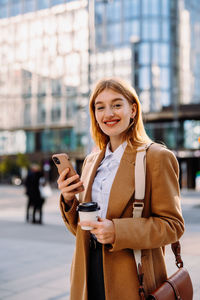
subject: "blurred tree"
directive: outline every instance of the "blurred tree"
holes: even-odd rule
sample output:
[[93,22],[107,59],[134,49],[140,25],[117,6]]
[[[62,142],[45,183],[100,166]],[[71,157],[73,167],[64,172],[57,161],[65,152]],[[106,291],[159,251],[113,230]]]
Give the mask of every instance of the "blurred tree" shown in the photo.
[[11,158],[6,156],[0,163],[0,173],[3,175],[15,174],[16,175],[19,173],[18,168],[16,164],[15,160],[14,160]]
[[30,162],[28,158],[25,154],[19,153],[18,152],[16,159],[16,165],[21,168],[28,168],[30,164]]

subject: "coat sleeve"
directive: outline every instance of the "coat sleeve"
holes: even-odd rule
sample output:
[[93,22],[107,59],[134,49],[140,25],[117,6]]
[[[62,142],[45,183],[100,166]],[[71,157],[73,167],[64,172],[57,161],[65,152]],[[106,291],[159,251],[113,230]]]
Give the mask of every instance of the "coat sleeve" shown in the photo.
[[121,250],[126,248],[135,249],[148,249],[157,248],[175,242],[180,238],[184,231],[184,221],[182,215],[180,203],[180,195],[178,178],[179,172],[177,160],[172,152],[163,147],[159,147],[156,151],[152,151],[147,157],[146,185],[148,187],[145,193],[145,206],[149,204],[149,216],[134,219],[132,218],[122,218],[113,220],[116,234],[115,242],[110,250],[111,251]]
[[[76,196],[75,198],[73,201],[73,202],[72,206],[67,209],[67,205],[65,205],[62,194],[60,197],[60,208],[62,217],[65,224],[69,231],[74,235],[76,235],[78,219],[78,216],[77,207],[82,198],[82,193],[80,193],[78,198],[80,199],[78,200]],[[84,161],[82,169],[82,171],[86,163],[87,157]]]

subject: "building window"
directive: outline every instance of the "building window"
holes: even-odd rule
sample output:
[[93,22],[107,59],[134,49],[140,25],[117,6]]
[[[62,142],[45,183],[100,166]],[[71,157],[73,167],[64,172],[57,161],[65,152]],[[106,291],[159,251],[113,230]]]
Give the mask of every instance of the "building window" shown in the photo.
[[161,88],[164,89],[169,89],[170,87],[170,69],[168,68],[160,68],[160,74]]
[[170,92],[168,91],[166,92],[162,91],[161,94],[161,102],[163,107],[166,107],[171,105],[170,94]]
[[61,115],[61,103],[60,99],[54,99],[52,106],[51,115],[52,122],[56,122],[60,121]]
[[24,125],[30,125],[31,123],[31,107],[30,103],[25,103],[24,110]]
[[96,26],[96,33],[95,31],[96,39],[96,44],[98,47],[102,46],[103,42],[103,27],[102,26],[98,26],[97,28]]
[[116,0],[111,2],[106,5],[106,12],[107,22],[111,22],[120,21],[121,17],[121,2],[120,0]]
[[26,134],[26,153],[31,153],[35,152],[35,133],[30,131],[27,131]]
[[41,135],[41,150],[45,152],[58,152],[66,150],[74,150],[75,146],[75,138],[74,133],[72,129],[63,129],[59,130],[44,130]]
[[148,40],[149,38],[149,21],[147,20],[143,20],[142,23],[142,39],[144,39]]
[[133,18],[131,17],[139,16],[140,12],[140,1],[138,0],[125,0],[127,1],[123,1],[123,7],[124,15],[124,19]]
[[117,45],[120,44],[121,40],[121,25],[119,24],[111,24],[107,26],[107,44],[113,45]]
[[150,14],[154,16],[158,16],[160,13],[160,2],[162,1],[158,0],[151,0],[149,1],[150,7]]
[[60,79],[52,79],[51,82],[51,91],[52,95],[61,95],[61,83]]
[[160,27],[159,20],[157,19],[144,19],[142,23],[142,38],[148,40],[158,40],[160,37]]
[[150,71],[149,67],[141,67],[139,70],[139,89],[143,90],[151,88],[150,87]]
[[37,119],[38,123],[45,123],[46,115],[45,105],[45,101],[44,100],[46,99],[38,99],[38,106],[37,115]]
[[20,14],[21,12],[21,0],[12,0],[10,3],[10,9],[9,16],[15,16]]
[[159,65],[169,65],[170,57],[170,53],[169,49],[170,45],[163,43],[153,43],[152,46],[152,62]]
[[101,3],[95,3],[95,24],[98,25],[102,24],[103,23],[104,9],[104,5]]
[[139,63],[142,64],[150,64],[150,44],[148,43],[140,43],[139,46],[140,50],[139,51]]
[[199,149],[199,144],[198,139],[200,135],[200,121],[194,120],[188,120],[184,121],[184,147],[187,149]]
[[23,13],[26,13],[35,11],[36,7],[35,3],[36,4],[34,0],[27,0],[25,1],[24,2],[23,9]]
[[130,44],[131,37],[139,37],[140,35],[140,29],[139,22],[138,20],[134,20],[132,21],[125,21],[123,25],[123,39],[125,42],[129,42]]
[[63,4],[64,2],[64,0],[51,0],[50,2],[50,6],[58,5],[59,4]]
[[4,5],[0,4],[0,18],[7,18],[8,16],[8,8],[6,4]]
[[169,16],[170,15],[169,2],[171,0],[161,0],[161,7],[162,11],[161,11],[163,16]]
[[37,8],[38,10],[48,8],[49,6],[49,0],[37,0]]
[[169,41],[170,37],[170,20],[168,19],[164,20],[162,22],[162,39],[165,41]]
[[75,102],[76,98],[74,97],[69,97],[68,99],[67,97],[66,106],[66,117],[67,121],[73,120],[73,119],[75,112]]

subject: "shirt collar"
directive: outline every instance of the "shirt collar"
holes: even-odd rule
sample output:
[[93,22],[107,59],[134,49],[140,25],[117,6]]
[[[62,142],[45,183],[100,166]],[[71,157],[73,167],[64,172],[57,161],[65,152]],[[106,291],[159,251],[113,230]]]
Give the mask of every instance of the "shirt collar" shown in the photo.
[[108,143],[106,147],[105,158],[107,158],[109,156],[113,158],[111,159],[118,160],[116,161],[120,162],[122,156],[127,145],[127,142],[126,141],[124,142],[113,152],[110,150],[110,142]]

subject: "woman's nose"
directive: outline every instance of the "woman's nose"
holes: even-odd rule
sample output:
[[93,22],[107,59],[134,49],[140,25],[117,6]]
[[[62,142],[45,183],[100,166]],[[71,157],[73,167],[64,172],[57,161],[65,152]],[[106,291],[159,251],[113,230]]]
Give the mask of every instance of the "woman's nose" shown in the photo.
[[113,116],[114,115],[113,108],[111,107],[107,107],[105,111],[105,115],[108,116]]

